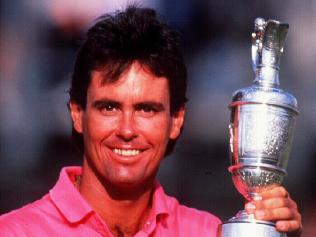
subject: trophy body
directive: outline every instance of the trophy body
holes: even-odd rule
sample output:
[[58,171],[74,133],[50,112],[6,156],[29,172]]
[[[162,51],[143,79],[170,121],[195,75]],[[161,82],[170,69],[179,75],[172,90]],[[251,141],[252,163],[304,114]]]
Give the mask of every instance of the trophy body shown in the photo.
[[[288,24],[281,23],[277,21],[271,20],[266,21],[261,18],[257,18],[255,22],[255,33],[253,33],[252,54],[253,68],[256,75],[253,85],[249,87],[238,90],[233,95],[232,102],[229,106],[231,110],[231,122],[229,126],[230,132],[230,158],[231,166],[228,168],[232,175],[233,182],[237,190],[249,201],[254,200],[258,192],[266,189],[273,185],[281,184],[286,173],[286,169],[292,141],[296,115],[298,115],[297,104],[295,97],[279,88],[279,62],[288,28]],[[243,210],[238,212],[236,216],[221,225],[219,229],[219,236],[224,237],[283,237],[287,235],[277,231],[273,222],[260,221],[255,219],[253,215],[249,215]]]

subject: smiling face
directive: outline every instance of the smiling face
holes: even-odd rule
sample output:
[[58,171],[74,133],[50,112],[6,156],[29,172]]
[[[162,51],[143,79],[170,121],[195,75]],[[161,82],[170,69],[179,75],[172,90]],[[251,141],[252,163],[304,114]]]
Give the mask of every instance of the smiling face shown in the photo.
[[169,95],[168,80],[163,77],[157,77],[146,70],[137,63],[134,63],[121,77],[118,81],[113,82],[103,83],[103,76],[102,72],[95,71],[92,73],[91,80],[87,93],[87,101],[86,108],[82,109],[80,105],[73,103],[70,104],[71,112],[75,130],[83,135],[85,154],[85,159],[89,161],[95,171],[107,182],[119,187],[139,185],[149,181],[153,181],[161,160],[163,159],[169,139],[175,139],[179,136],[184,117],[184,109],[180,109],[178,113],[171,115],[170,110],[170,100]]

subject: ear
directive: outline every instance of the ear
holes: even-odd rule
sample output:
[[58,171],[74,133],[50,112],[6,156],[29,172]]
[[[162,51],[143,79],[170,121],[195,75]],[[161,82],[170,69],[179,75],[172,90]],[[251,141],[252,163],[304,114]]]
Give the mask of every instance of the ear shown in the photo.
[[73,124],[74,129],[79,133],[82,133],[83,129],[82,124],[83,112],[84,112],[81,106],[81,105],[78,104],[74,102],[70,102],[69,104],[70,112]]
[[171,132],[169,138],[171,139],[175,139],[180,135],[182,127],[184,122],[185,113],[185,109],[186,108],[182,107],[172,115],[172,119]]

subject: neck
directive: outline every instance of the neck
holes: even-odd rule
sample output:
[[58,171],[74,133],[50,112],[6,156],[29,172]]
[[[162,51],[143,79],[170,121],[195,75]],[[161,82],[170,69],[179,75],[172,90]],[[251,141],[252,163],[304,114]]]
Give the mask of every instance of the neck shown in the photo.
[[117,188],[103,180],[99,176],[89,165],[85,158],[84,162],[82,174],[79,185],[79,190],[82,195],[106,223],[114,236],[132,236],[143,226],[147,219],[149,214],[151,203],[151,195],[153,187],[153,182],[149,185],[142,185],[142,187],[128,188]]

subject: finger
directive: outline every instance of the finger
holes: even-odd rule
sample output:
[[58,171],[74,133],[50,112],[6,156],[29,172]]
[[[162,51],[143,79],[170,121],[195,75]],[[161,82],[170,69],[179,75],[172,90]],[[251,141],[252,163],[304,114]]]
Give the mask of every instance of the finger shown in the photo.
[[276,224],[276,229],[281,232],[288,232],[297,231],[301,229],[301,225],[300,221],[295,220],[291,220],[289,221],[277,221]]
[[296,215],[298,214],[296,210],[291,209],[287,207],[283,207],[281,208],[267,209],[257,210],[254,212],[255,216],[256,219],[261,220],[271,221],[276,220],[288,220],[295,219]]
[[255,209],[272,209],[285,207],[292,208],[296,210],[297,210],[297,205],[293,200],[288,197],[289,198],[280,197],[276,197],[278,198],[273,198],[265,199],[261,201],[257,201],[253,202],[253,204],[255,207]]
[[275,197],[282,197],[286,198],[289,197],[289,194],[286,189],[282,186],[277,186],[270,189],[260,192],[259,195],[261,198],[261,200],[266,199],[272,198]]
[[254,213],[255,210],[266,209],[273,209],[278,208],[287,207],[296,211],[298,210],[296,202],[294,201],[290,198],[270,198],[270,199],[259,201],[255,201],[246,203],[245,206],[245,210],[246,210],[248,214],[250,214]]
[[255,212],[256,208],[256,206],[254,202],[249,202],[245,204],[244,208],[247,212],[249,214],[253,214]]

